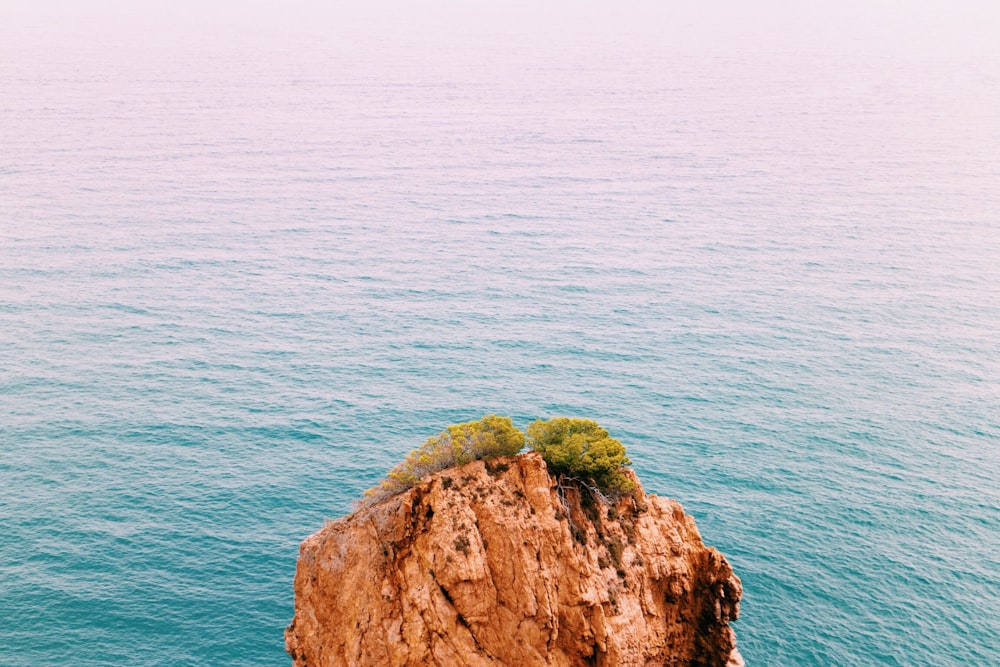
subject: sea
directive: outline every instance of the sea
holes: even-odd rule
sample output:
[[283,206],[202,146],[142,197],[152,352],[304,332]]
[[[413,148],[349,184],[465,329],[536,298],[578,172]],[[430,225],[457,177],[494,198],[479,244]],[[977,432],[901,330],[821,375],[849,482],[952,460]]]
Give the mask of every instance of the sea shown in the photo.
[[622,441],[647,491],[677,499],[743,579],[738,644],[749,666],[1000,666],[1000,46],[1000,10],[979,2],[710,3],[470,3],[150,2],[12,2],[0,4],[0,665],[287,665],[282,632],[294,614],[292,585],[299,542],[335,518],[409,451],[450,424],[496,412],[523,428],[534,419],[563,415],[595,419]]

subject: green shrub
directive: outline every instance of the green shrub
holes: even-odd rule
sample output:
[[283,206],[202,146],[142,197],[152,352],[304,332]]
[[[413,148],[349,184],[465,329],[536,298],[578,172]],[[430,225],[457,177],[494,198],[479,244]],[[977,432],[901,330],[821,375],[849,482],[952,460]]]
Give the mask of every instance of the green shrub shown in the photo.
[[397,494],[413,486],[426,476],[432,473],[476,460],[517,454],[524,446],[525,438],[524,433],[515,427],[509,417],[502,417],[490,414],[479,420],[449,426],[439,434],[428,438],[422,446],[410,452],[405,459],[391,470],[380,484],[366,491],[359,505],[366,506]]
[[634,484],[623,472],[623,466],[631,465],[623,445],[595,422],[590,420],[556,417],[546,421],[538,420],[529,425],[527,431],[530,448],[541,454],[552,473],[592,482],[601,489],[614,492],[626,492],[634,488]]

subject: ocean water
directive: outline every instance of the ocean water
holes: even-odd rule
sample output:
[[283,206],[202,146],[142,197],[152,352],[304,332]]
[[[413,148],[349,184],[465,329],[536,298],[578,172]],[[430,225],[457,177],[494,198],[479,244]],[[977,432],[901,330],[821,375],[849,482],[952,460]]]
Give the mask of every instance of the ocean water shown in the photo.
[[746,587],[737,639],[749,665],[998,665],[1000,656],[1000,55],[988,39],[995,14],[857,15],[765,15],[719,23],[707,14],[533,15],[318,13],[257,7],[261,13],[144,13],[119,4],[93,11],[5,7],[0,35],[0,665],[287,665],[281,633],[292,616],[292,580],[299,541],[337,515],[408,451],[446,425],[494,412],[527,422],[561,414],[594,417],[625,443],[646,490],[677,498],[696,519],[705,540],[727,554]]

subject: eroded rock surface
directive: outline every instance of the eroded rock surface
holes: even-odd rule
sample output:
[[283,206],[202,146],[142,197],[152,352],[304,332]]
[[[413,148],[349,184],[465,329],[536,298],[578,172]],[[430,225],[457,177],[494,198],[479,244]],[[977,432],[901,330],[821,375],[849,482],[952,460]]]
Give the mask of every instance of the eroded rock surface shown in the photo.
[[703,544],[694,522],[676,502],[637,491],[611,504],[571,486],[560,490],[539,455],[530,453],[511,458],[479,461],[435,474],[405,493],[331,523],[302,542],[295,580],[295,617],[286,631],[286,646],[295,667],[347,665],[534,666],[602,665],[607,666],[674,665],[715,667],[742,665],[729,622],[737,618],[742,587],[723,555]]

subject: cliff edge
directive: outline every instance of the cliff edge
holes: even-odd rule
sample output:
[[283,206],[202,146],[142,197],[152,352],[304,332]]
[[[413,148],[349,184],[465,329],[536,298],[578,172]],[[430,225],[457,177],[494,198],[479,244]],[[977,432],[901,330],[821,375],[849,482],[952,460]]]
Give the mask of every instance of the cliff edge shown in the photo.
[[629,494],[612,502],[570,483],[560,487],[536,452],[477,462],[432,474],[412,489],[329,524],[302,543],[294,582],[295,615],[284,636],[294,667],[347,665],[534,666],[629,666],[652,665],[728,667],[743,666],[729,622],[737,618],[742,586],[723,555],[703,544],[693,519],[673,500],[644,494],[639,485]]

